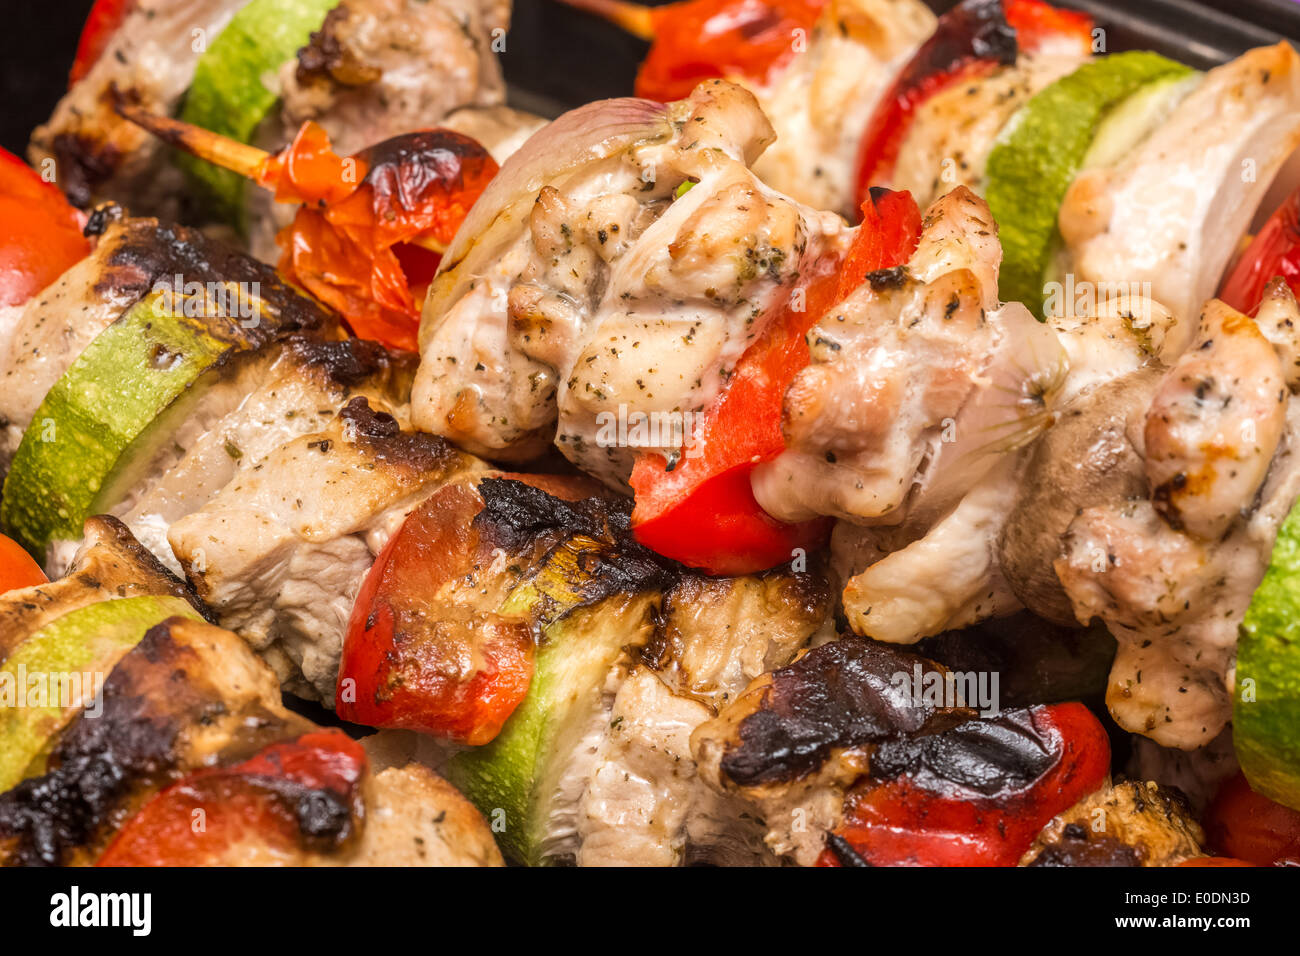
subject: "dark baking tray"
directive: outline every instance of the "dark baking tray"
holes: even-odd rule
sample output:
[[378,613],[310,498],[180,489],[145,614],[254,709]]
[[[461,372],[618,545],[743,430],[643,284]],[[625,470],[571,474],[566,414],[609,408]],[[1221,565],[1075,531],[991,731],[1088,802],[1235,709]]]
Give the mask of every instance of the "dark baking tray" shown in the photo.
[[[553,0],[517,0],[513,26],[502,57],[514,105],[551,115],[589,100],[628,94],[645,44],[590,16],[564,7]],[[1106,29],[1108,50],[1152,49],[1201,68],[1215,65],[1251,47],[1275,42],[1282,36],[1300,42],[1300,1],[1287,0],[1067,0],[1060,5],[1086,10]],[[0,146],[21,153],[32,128],[46,117],[63,91],[80,29],[92,0],[5,0],[7,24],[0,38]],[[938,12],[953,6],[955,0],[928,0]]]

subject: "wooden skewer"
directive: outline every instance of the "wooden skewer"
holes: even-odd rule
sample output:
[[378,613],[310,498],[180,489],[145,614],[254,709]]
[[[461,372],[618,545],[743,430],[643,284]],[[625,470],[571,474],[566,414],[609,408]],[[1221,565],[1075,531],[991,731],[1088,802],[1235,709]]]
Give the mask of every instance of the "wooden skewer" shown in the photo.
[[645,41],[652,41],[655,36],[651,7],[625,0],[559,0],[564,4],[600,17]]
[[259,170],[270,154],[264,151],[194,125],[155,114],[119,99],[113,104],[119,114],[169,144],[201,159],[256,181]]

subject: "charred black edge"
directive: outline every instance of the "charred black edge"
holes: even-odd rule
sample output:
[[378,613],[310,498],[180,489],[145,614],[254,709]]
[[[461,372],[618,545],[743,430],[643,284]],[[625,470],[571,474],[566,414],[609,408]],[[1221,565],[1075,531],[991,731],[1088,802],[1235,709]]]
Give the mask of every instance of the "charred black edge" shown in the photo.
[[445,471],[463,460],[463,455],[443,438],[423,432],[403,432],[397,421],[387,413],[373,410],[365,396],[356,396],[348,401],[339,414],[345,428],[351,432],[360,447],[380,460],[419,472]]
[[[111,515],[97,515],[87,519],[82,529],[86,535],[98,532],[111,539],[111,546],[123,552],[148,575],[155,575],[169,583],[168,593],[187,601],[209,624],[218,624],[215,614],[189,582],[179,577],[167,567],[147,548],[137,540],[126,525],[118,518]],[[72,573],[81,573],[75,569]]]
[[1052,747],[1050,737],[1041,734],[1035,724],[1033,708],[1008,710],[993,718],[968,720],[956,726],[928,735],[901,736],[882,741],[871,755],[871,775],[874,780],[889,780],[906,774],[918,786],[931,792],[963,799],[1008,795],[1027,791],[1062,759],[1062,752]]
[[463,190],[467,165],[493,163],[491,155],[482,145],[469,136],[448,129],[433,129],[401,134],[369,147],[359,154],[368,166],[363,182],[372,186],[377,197],[391,197],[404,205],[421,201],[433,190],[443,190],[455,193]]
[[864,868],[872,868],[872,864],[856,851],[850,842],[841,835],[828,832],[826,842],[827,847],[843,867]]
[[0,847],[11,844],[2,861],[7,865],[54,866],[65,864],[75,849],[97,843],[135,788],[164,780],[176,768],[177,742],[182,725],[174,708],[177,702],[151,701],[137,691],[131,659],[138,656],[151,664],[170,663],[182,674],[187,648],[175,643],[168,621],[151,628],[139,643],[108,676],[101,691],[103,713],[95,719],[76,719],[61,736],[48,762],[49,770],[42,776],[25,780],[0,796]]
[[940,17],[935,31],[908,63],[899,82],[906,87],[925,77],[937,72],[947,72],[957,63],[970,56],[980,59],[991,59],[1006,67],[1015,63],[1019,50],[1016,32],[1007,21],[1001,0],[966,0]]
[[896,672],[911,673],[918,663],[924,673],[936,669],[932,662],[898,648],[851,635],[814,649],[793,663],[773,672],[771,684],[763,690],[758,709],[741,719],[737,728],[738,741],[727,746],[719,764],[723,776],[742,787],[798,780],[813,774],[837,750],[876,744],[896,736],[937,732],[971,717],[969,710],[940,708],[906,699],[902,694],[886,696]]
[[1136,867],[1141,865],[1142,857],[1138,849],[1115,838],[1104,834],[1093,839],[1087,828],[1077,824],[1067,824],[1060,839],[1047,844],[1026,866],[1033,867],[1064,868],[1089,867]]
[[[582,547],[577,557],[584,573],[579,606],[590,606],[616,594],[633,594],[668,590],[688,571],[677,563],[642,546],[634,538],[630,526],[631,504],[627,499],[595,496],[573,501],[561,499],[525,482],[507,478],[485,478],[478,483],[478,491],[485,505],[472,521],[485,543],[511,554],[521,554],[541,547],[545,552],[535,565],[544,568],[548,557],[560,549],[574,547],[574,539],[581,537],[599,542],[597,548]],[[540,620],[554,620],[556,609],[539,609]]]
[[363,339],[322,340],[308,334],[294,333],[286,341],[286,347],[303,367],[320,373],[327,380],[351,389],[391,372],[413,373],[418,363],[418,355],[404,350],[392,350],[377,342]]
[[95,285],[95,292],[140,300],[159,282],[170,283],[178,274],[185,283],[235,283],[250,287],[256,283],[266,316],[250,327],[228,321],[212,321],[210,333],[252,349],[267,345],[281,335],[296,331],[320,331],[331,327],[336,321],[329,312],[285,283],[272,268],[194,229],[145,218],[122,221],[115,243],[106,256],[103,273]]

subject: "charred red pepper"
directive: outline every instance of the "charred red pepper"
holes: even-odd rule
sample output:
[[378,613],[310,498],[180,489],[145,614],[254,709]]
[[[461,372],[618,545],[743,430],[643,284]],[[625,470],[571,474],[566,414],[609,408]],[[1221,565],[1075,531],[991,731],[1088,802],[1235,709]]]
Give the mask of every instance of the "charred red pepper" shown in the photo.
[[871,757],[872,774],[854,786],[845,798],[843,823],[831,834],[818,866],[1014,866],[1041,830],[1053,818],[1105,784],[1109,771],[1110,751],[1105,730],[1087,708],[1077,702],[1009,711],[997,718],[967,722],[947,731],[881,743]]
[[111,39],[135,5],[135,0],[95,0],[82,30],[69,76],[69,88],[86,75],[104,53]]
[[335,154],[322,127],[306,122],[290,145],[273,155],[192,126],[146,113],[126,103],[118,103],[119,113],[181,148],[241,174],[274,191],[277,201],[301,204],[293,222],[276,237],[282,249],[279,271],[340,313],[355,334],[397,348],[416,350],[421,306],[425,290],[462,220],[499,168],[488,152],[473,139],[443,128],[395,136],[346,159]]
[[0,306],[20,305],[50,284],[75,263],[90,253],[90,244],[83,234],[85,217],[70,205],[56,186],[43,180],[40,175],[15,156],[0,148]]
[[787,303],[740,359],[720,396],[708,409],[691,439],[698,455],[685,454],[671,465],[657,454],[642,455],[629,478],[637,499],[631,522],[637,540],[654,551],[713,574],[740,574],[756,572],[789,561],[795,548],[812,549],[821,545],[829,531],[829,522],[818,520],[796,524],[784,524],[767,515],[757,503],[749,483],[755,465],[775,458],[785,448],[781,425],[783,396],[796,375],[810,361],[805,335],[830,306],[856,288],[868,272],[904,264],[916,248],[921,226],[920,212],[909,193],[878,190],[869,195],[863,209],[864,221],[838,274],[829,269],[809,283],[802,311]]
[[1209,846],[1231,857],[1259,866],[1283,864],[1300,865],[1300,812],[1277,803],[1255,792],[1243,773],[1238,773],[1224,783],[1206,812],[1205,829]]
[[912,120],[920,106],[940,91],[1015,63],[1019,52],[1032,53],[1049,43],[1063,39],[1077,43],[1083,54],[1091,50],[1093,21],[1086,14],[1054,8],[1037,0],[966,0],[940,17],[935,32],[915,53],[877,105],[862,137],[857,164],[858,195],[863,198],[871,185],[890,181],[894,166]]
[[354,840],[365,814],[361,787],[368,766],[363,748],[339,730],[321,730],[268,746],[248,760],[234,766],[200,770],[159,792],[129,820],[98,860],[98,866],[193,866],[231,864],[265,855],[291,860],[295,854],[334,851]]
[[1297,190],[1275,211],[1238,259],[1222,284],[1219,298],[1237,310],[1252,316],[1260,305],[1265,287],[1272,278],[1281,276],[1295,295],[1300,296],[1300,190]]
[[[472,484],[458,483],[445,486],[413,511],[376,560],[356,597],[343,648],[335,710],[342,718],[378,727],[409,729],[473,745],[490,743],[527,693],[534,667],[534,636],[530,622],[483,607],[482,592],[500,573],[486,570],[503,560],[497,547],[481,539],[475,520],[484,503]],[[586,479],[514,474],[508,476],[569,500],[588,496],[594,488]],[[476,586],[472,583],[485,573],[488,579]]]

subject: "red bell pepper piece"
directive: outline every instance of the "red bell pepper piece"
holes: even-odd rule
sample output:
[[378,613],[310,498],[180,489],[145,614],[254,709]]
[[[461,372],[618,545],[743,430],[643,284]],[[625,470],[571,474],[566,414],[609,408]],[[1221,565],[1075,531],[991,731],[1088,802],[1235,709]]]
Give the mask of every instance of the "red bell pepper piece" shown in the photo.
[[1209,846],[1231,857],[1261,866],[1289,863],[1300,865],[1300,812],[1275,802],[1253,791],[1243,773],[1238,773],[1224,783],[1207,810],[1204,823]]
[[321,730],[268,746],[248,760],[231,767],[200,770],[159,792],[129,820],[98,860],[97,866],[181,866],[230,865],[266,853],[287,861],[304,852],[327,852],[345,844],[357,834],[364,815],[361,786],[368,764],[363,748],[339,730]]
[[86,75],[102,55],[111,39],[135,5],[135,0],[95,0],[82,30],[73,64],[70,71],[68,85],[72,86]]
[[19,545],[8,537],[0,535],[0,594],[10,590],[46,583],[47,578],[35,560]]
[[40,175],[17,157],[0,148],[0,306],[20,305],[49,285],[75,263],[89,254],[91,246],[83,234],[85,217],[70,205],[56,186],[43,180]]
[[904,264],[916,248],[921,226],[920,212],[908,192],[872,191],[863,207],[864,220],[838,275],[829,270],[809,283],[802,312],[786,304],[739,360],[721,395],[704,413],[703,421],[691,438],[700,455],[683,455],[672,468],[657,454],[642,455],[635,464],[630,480],[636,501],[631,521],[637,541],[657,552],[713,574],[742,574],[760,571],[791,560],[794,548],[812,549],[822,545],[831,525],[822,519],[791,525],[773,519],[758,505],[749,483],[754,466],[777,457],[784,448],[781,425],[783,396],[798,372],[809,364],[809,350],[804,336],[828,308],[857,287],[868,272]]
[[1083,13],[1056,9],[1038,0],[966,0],[940,17],[935,33],[923,43],[878,103],[862,137],[857,164],[857,187],[860,200],[871,185],[888,181],[914,116],[922,104],[941,91],[974,78],[989,75],[1002,66],[1013,65],[1020,51],[1031,53],[1061,38],[1078,42],[1081,52],[1091,51],[1093,19]]
[[1300,189],[1280,205],[1238,259],[1223,282],[1218,298],[1242,313],[1253,315],[1260,305],[1265,287],[1272,278],[1281,276],[1295,295],[1300,296]]
[[1105,784],[1110,762],[1109,741],[1099,721],[1080,703],[1030,707],[1027,717],[1034,733],[1056,760],[1051,766],[1026,785],[987,795],[953,783],[939,788],[911,770],[885,781],[867,778],[852,789],[845,800],[843,824],[833,832],[831,843],[848,850],[839,854],[830,846],[817,861],[820,866],[843,866],[842,855],[870,866],[1014,866],[1045,825],[1053,818]]
[[829,0],[689,0],[649,9],[648,14],[653,36],[652,47],[637,73],[635,95],[664,102],[685,98],[702,80],[737,76],[760,82],[790,61],[795,54],[794,31],[800,29],[809,34]]

